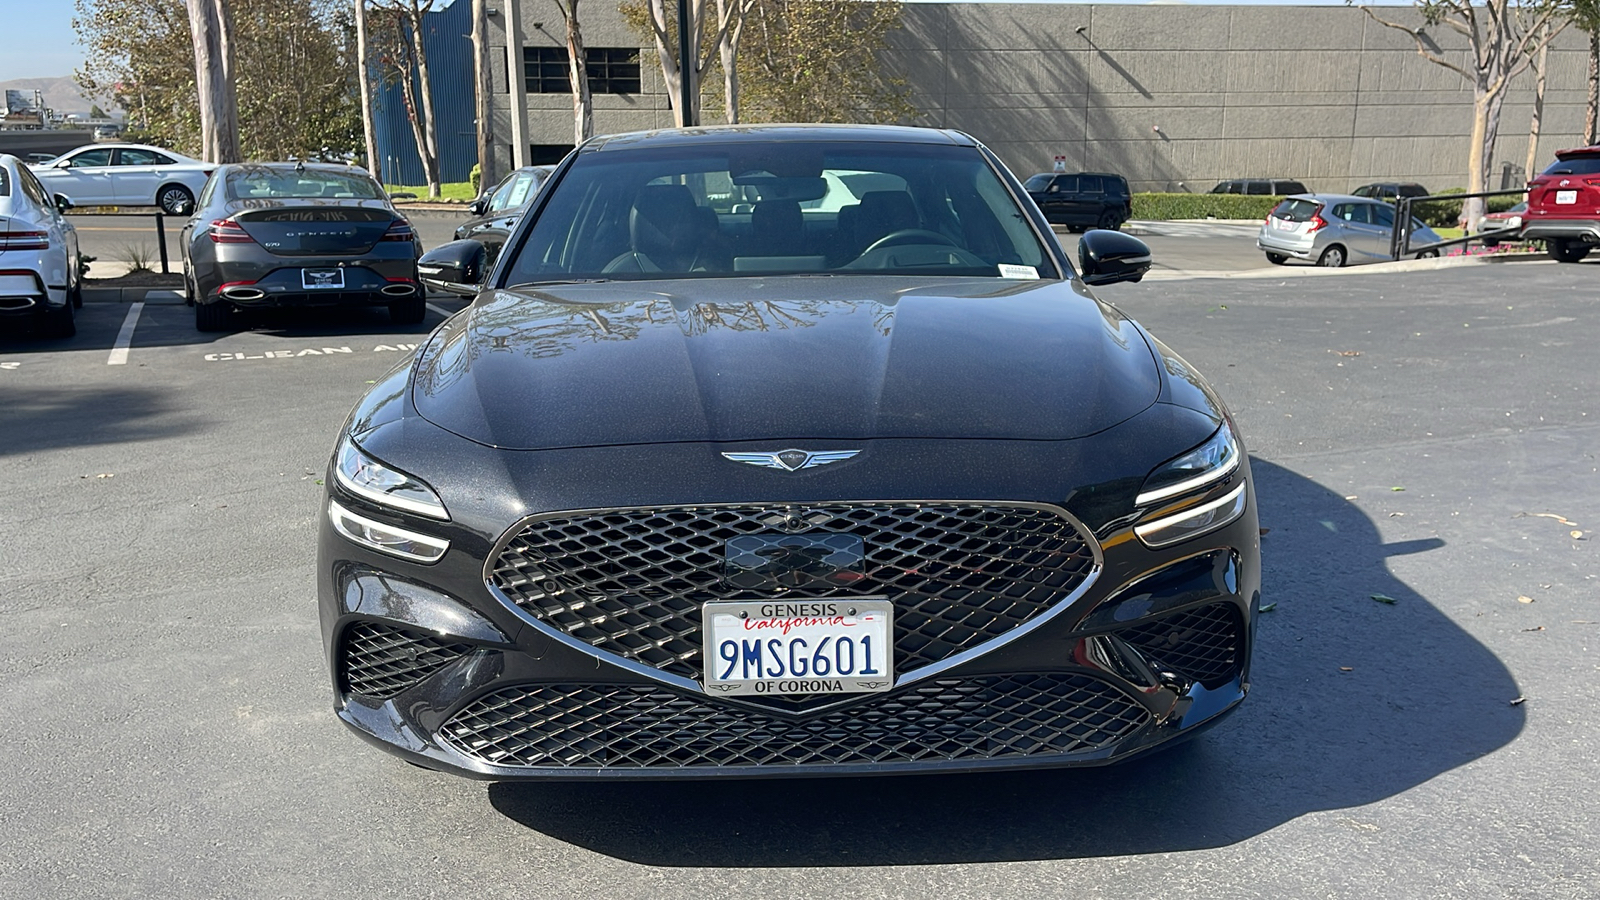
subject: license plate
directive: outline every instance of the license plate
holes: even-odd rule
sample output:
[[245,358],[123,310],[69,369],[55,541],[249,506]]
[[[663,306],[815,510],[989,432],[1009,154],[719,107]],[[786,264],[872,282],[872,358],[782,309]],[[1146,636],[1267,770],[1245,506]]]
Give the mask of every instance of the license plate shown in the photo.
[[1563,205],[1576,204],[1577,190],[1564,190],[1562,191],[1557,191],[1555,200],[1556,204]]
[[304,269],[302,275],[303,286],[305,290],[343,289],[345,285],[343,269],[335,268],[333,269]]
[[1279,220],[1274,220],[1274,226],[1277,230],[1294,232],[1298,230],[1299,224],[1294,222]]
[[892,687],[892,603],[884,597],[839,599],[809,599],[706,603],[702,611],[704,642],[704,687],[713,695],[740,696],[775,696],[801,694],[881,692]]

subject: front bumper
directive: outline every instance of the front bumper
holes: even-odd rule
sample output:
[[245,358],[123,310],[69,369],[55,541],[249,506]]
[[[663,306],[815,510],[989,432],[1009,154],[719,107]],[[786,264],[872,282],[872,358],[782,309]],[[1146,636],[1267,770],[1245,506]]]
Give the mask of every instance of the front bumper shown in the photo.
[[[909,671],[890,692],[829,697],[820,705],[766,706],[706,694],[695,681],[651,664],[647,651],[629,658],[576,627],[561,628],[513,604],[483,581],[482,557],[497,552],[462,540],[437,566],[414,565],[364,552],[323,526],[320,569],[323,628],[340,719],[368,742],[423,766],[488,780],[827,776],[1099,765],[1115,762],[1191,735],[1233,709],[1246,695],[1259,583],[1257,519],[1252,495],[1243,516],[1221,530],[1162,552],[1114,535],[1101,536],[1106,566],[1086,591],[1002,640],[985,641],[951,665],[922,678]],[[667,646],[676,623],[658,618],[628,631]],[[452,566],[477,575],[474,589],[453,577]]]

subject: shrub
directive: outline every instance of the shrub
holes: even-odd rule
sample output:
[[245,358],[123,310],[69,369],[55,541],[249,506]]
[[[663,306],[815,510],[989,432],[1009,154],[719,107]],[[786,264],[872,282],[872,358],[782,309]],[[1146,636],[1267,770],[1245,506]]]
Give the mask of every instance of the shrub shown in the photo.
[[1132,218],[1146,220],[1200,219],[1208,218],[1229,219],[1263,219],[1284,198],[1272,196],[1225,194],[1161,193],[1135,193],[1132,197]]
[[469,173],[469,181],[474,197],[481,193],[481,164],[474,164]]

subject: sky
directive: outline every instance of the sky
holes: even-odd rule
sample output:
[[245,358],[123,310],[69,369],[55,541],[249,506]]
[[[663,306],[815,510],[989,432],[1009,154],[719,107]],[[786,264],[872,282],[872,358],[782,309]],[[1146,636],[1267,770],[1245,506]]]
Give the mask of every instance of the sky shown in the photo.
[[[83,63],[83,48],[77,44],[71,25],[73,14],[73,0],[0,0],[0,24],[4,29],[4,51],[0,53],[0,81],[18,78],[57,77],[69,75]],[[1198,5],[1343,5],[1344,0],[1187,0]],[[1075,0],[1024,0],[1024,2],[1075,2]],[[1109,0],[1109,2],[1144,2],[1144,0]]]

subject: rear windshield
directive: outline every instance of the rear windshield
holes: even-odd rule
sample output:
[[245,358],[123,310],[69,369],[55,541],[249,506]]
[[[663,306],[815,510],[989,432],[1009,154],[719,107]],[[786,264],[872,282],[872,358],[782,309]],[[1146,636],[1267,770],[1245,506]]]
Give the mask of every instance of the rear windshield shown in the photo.
[[810,273],[905,274],[1015,278],[1057,277],[1053,263],[1013,196],[982,155],[973,148],[917,144],[856,142],[735,143],[580,153],[561,181],[547,188],[543,208],[523,244],[512,252],[506,285],[577,279],[638,279]]
[[9,174],[5,168],[0,167],[0,197],[9,196],[11,192],[10,183],[10,178]]
[[291,168],[261,167],[244,167],[229,171],[227,178],[227,195],[230,200],[263,199],[382,199],[383,195],[378,185],[369,177],[362,174],[330,171],[309,170],[297,172]]
[[1313,201],[1301,199],[1289,199],[1281,202],[1273,210],[1271,215],[1281,220],[1293,222],[1302,222],[1309,221],[1321,209],[1320,204]]
[[1048,186],[1052,176],[1048,174],[1037,174],[1028,178],[1024,185],[1025,189],[1031,192],[1035,192],[1044,191]]
[[1559,159],[1546,169],[1543,174],[1550,175],[1564,174],[1585,175],[1600,173],[1600,156],[1575,156],[1564,159]]

